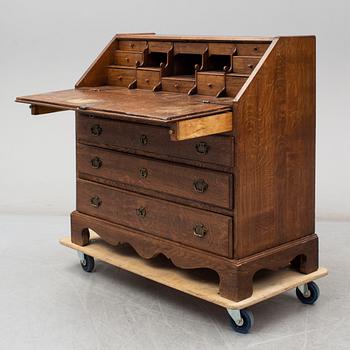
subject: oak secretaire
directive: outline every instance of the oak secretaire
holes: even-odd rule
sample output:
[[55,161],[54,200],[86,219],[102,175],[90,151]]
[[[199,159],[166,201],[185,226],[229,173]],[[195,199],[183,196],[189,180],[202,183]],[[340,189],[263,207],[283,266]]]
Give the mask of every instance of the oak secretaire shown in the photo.
[[266,38],[161,36],[137,34],[122,34],[114,37],[72,90],[59,91],[17,98],[16,102],[30,103],[32,114],[36,115],[73,109],[76,113],[77,185],[77,210],[71,214],[71,238],[73,243],[86,246],[89,242],[89,228],[98,233],[109,244],[129,243],[144,259],[164,253],[179,268],[210,268],[218,273],[220,280],[220,295],[238,301],[251,296],[253,275],[260,269],[278,269],[291,264],[302,273],[310,273],[318,269],[318,242],[314,226],[315,180],[315,38],[310,36]]

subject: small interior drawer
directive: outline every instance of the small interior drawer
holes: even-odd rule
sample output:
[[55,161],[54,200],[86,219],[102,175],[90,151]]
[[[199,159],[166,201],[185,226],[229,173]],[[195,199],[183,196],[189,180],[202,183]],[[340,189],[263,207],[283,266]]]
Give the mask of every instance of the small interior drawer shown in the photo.
[[233,72],[235,73],[246,74],[250,74],[258,63],[260,59],[259,57],[241,56],[234,56],[233,59]]
[[161,52],[165,53],[170,51],[172,49],[173,45],[173,43],[171,42],[164,42],[154,41],[150,41],[148,42],[149,52]]
[[156,86],[160,84],[161,78],[160,70],[156,69],[138,68],[136,72],[137,86],[137,88],[153,90]]
[[239,76],[232,74],[227,74],[226,77],[226,90],[227,96],[234,97],[239,91],[247,79],[247,77]]
[[203,54],[208,48],[208,44],[206,43],[195,43],[179,42],[175,42],[174,45],[174,53],[177,54]]
[[142,65],[144,60],[144,54],[140,52],[126,51],[117,50],[115,51],[114,60],[116,65],[129,66],[135,67],[138,65]]
[[238,43],[236,44],[237,50],[237,54],[241,56],[262,56],[265,52],[270,44],[266,43],[249,43],[241,44],[243,43]]
[[162,90],[165,91],[172,92],[187,93],[194,87],[195,83],[195,79],[185,79],[169,77],[165,77],[163,78],[162,79]]
[[108,84],[113,86],[128,87],[130,83],[132,83],[136,78],[136,68],[108,68]]
[[141,52],[145,50],[147,46],[147,41],[128,40],[119,40],[118,42],[118,46],[119,50],[128,51],[141,51]]
[[236,44],[230,43],[209,43],[209,55],[232,55],[236,50]]
[[223,73],[222,74],[218,73],[215,74],[206,72],[198,72],[197,75],[197,90],[198,94],[212,96],[217,96],[222,91],[225,89],[225,77]]

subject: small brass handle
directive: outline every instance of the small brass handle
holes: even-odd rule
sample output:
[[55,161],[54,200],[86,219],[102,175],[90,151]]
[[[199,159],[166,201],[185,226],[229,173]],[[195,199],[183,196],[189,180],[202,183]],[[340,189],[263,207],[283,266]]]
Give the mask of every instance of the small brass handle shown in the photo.
[[207,154],[209,150],[209,147],[207,143],[205,142],[200,142],[195,145],[195,146],[197,153],[202,154]]
[[142,145],[146,145],[148,143],[148,139],[146,135],[141,135],[140,138],[140,142]]
[[147,178],[148,174],[148,170],[146,168],[142,168],[139,170],[139,174],[141,178]]
[[95,136],[97,136],[101,135],[102,131],[102,127],[100,125],[96,124],[92,126],[90,130],[91,130],[91,133]]
[[200,193],[204,193],[208,188],[208,184],[202,179],[199,179],[193,182],[193,187],[196,192]]
[[202,224],[196,224],[193,228],[193,233],[196,237],[203,238],[206,234],[207,232],[207,228]]
[[98,208],[102,204],[102,200],[97,196],[95,196],[90,199],[90,204],[94,207]]
[[95,157],[91,159],[91,166],[96,169],[100,168],[102,165],[102,161],[99,157]]
[[136,210],[137,217],[138,216],[142,218],[144,218],[146,215],[146,208],[142,207],[138,208]]

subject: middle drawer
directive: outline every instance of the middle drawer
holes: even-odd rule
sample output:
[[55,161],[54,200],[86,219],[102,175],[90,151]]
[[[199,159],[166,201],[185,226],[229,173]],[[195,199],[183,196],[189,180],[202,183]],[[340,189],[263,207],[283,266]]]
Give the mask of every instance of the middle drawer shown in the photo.
[[228,209],[232,209],[232,175],[215,171],[187,166],[183,166],[163,161],[153,160],[137,156],[80,144],[77,144],[77,165],[78,177],[84,178],[84,173],[97,178],[105,179],[133,186],[147,189],[197,201]]

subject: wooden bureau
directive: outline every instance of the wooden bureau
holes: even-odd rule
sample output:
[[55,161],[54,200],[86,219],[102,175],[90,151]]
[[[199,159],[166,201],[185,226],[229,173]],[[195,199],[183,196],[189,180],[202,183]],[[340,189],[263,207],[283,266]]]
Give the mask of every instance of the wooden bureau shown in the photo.
[[128,242],[143,259],[163,254],[180,268],[207,268],[216,271],[220,279],[220,295],[237,302],[251,296],[253,275],[261,269],[275,270],[291,265],[301,272],[310,273],[318,269],[318,241],[314,226],[315,186],[315,38],[310,36],[269,38],[160,36],[148,34],[122,34],[115,36],[78,82],[74,89],[21,97],[15,101],[30,104],[33,116],[65,110],[74,110],[76,114],[77,196],[76,210],[71,215],[71,238],[73,243],[83,246],[89,244],[89,229],[95,231],[104,240],[112,245]]

